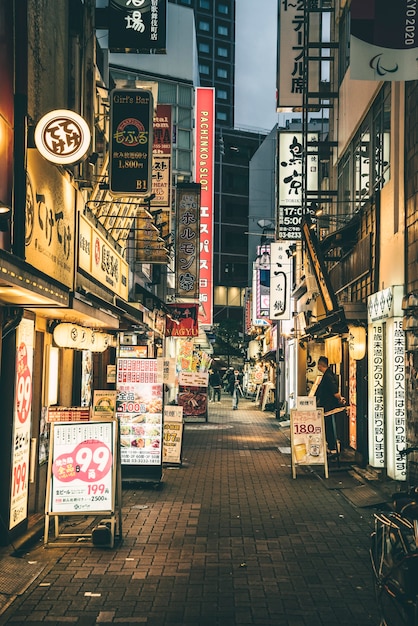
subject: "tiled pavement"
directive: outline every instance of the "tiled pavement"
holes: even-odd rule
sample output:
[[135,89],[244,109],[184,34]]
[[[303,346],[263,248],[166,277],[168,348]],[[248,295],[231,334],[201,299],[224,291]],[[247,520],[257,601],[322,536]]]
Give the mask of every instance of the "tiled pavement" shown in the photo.
[[12,598],[0,617],[0,624],[43,624],[88,626],[95,624],[145,624],[149,626],[374,626],[378,625],[368,552],[372,513],[371,508],[356,508],[344,495],[344,489],[331,488],[339,482],[337,471],[331,467],[329,483],[323,477],[323,471],[299,470],[295,480],[291,475],[288,435],[273,414],[259,411],[250,400],[242,400],[238,411],[231,412],[231,399],[224,395],[221,404],[211,404],[208,423],[186,423],[184,437],[183,465],[179,468],[165,469],[162,482],[157,486],[124,486],[122,499],[123,541],[112,549],[82,546],[44,548],[40,540],[22,558],[22,564],[37,562],[45,566],[24,592]]

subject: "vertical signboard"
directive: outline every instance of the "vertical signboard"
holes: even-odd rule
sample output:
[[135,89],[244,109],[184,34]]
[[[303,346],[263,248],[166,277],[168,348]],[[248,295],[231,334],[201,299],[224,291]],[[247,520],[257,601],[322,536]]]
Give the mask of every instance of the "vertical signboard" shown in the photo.
[[200,256],[199,245],[200,205],[201,201],[200,192],[200,184],[178,184],[177,189],[176,218],[177,223],[176,234],[176,295],[180,297],[185,297],[196,300],[199,296],[199,260]]
[[10,513],[9,526],[10,530],[26,519],[27,514],[30,447],[32,404],[32,386],[34,335],[34,321],[23,318],[18,327],[16,333],[15,395],[15,403],[13,417],[12,464],[12,479],[10,499]]
[[213,320],[213,223],[214,201],[214,99],[215,89],[199,87],[196,91],[195,116],[196,137],[195,142],[195,181],[201,185],[200,234],[200,252],[199,297],[201,306],[199,312],[199,324],[212,326]]
[[406,459],[400,457],[400,452],[406,445],[405,369],[405,341],[402,326],[402,311],[401,306],[403,291],[403,286],[393,286],[374,294],[368,298],[368,343],[369,399],[369,462],[373,467],[386,468],[389,477],[398,480],[406,480]]
[[388,381],[389,379],[393,383],[387,386],[387,406],[388,412],[387,435],[387,475],[394,480],[406,480],[406,458],[400,456],[400,451],[406,447],[406,418],[405,395],[405,336],[402,327],[402,317],[394,317],[386,321],[387,354],[386,367]]
[[122,478],[143,480],[147,479],[160,481],[162,475],[163,399],[163,385],[160,377],[157,359],[117,358],[117,379],[116,388],[117,392],[116,411],[120,424]]
[[72,289],[74,281],[75,243],[74,239],[75,227],[75,192],[73,186],[60,172],[56,166],[42,158],[36,149],[28,149],[26,189],[25,260],[37,268],[43,268],[48,274],[52,278]]
[[109,48],[111,52],[134,53],[149,53],[153,52],[164,53],[166,49],[166,22],[167,0],[109,0],[109,17],[108,21],[109,35]]
[[151,193],[152,179],[152,156],[153,134],[152,128],[153,110],[153,97],[151,91],[138,89],[116,89],[111,92],[111,125],[110,140],[109,189],[113,195],[129,195],[137,196]]
[[293,316],[293,312],[291,308],[292,275],[292,254],[289,249],[289,244],[285,242],[272,242],[270,245],[270,312],[269,316],[272,321],[279,320],[290,320]]
[[398,0],[394,2],[390,0],[352,0],[350,10],[351,14],[350,61],[350,75],[351,79],[382,81],[399,81],[418,80],[418,68],[417,64],[418,48],[418,39],[416,23],[417,17],[416,2],[409,0]]
[[255,277],[255,297],[254,301],[255,307],[255,318],[257,319],[269,317],[270,307],[270,245],[265,245],[257,247],[257,257],[254,263]]
[[151,206],[164,208],[169,211],[168,218],[170,218],[171,210],[171,193],[172,189],[171,180],[172,131],[172,109],[170,105],[157,104],[156,113],[153,122],[153,148],[152,171],[152,192],[155,196],[152,201]]
[[[278,31],[277,66],[278,70],[277,81],[277,109],[286,108],[292,108],[299,111],[303,105],[303,97],[305,81],[304,73],[305,65],[305,54],[304,47],[305,31],[308,21],[305,17],[309,17],[309,36],[311,41],[320,42],[319,23],[319,12],[309,12],[302,0],[296,0],[292,3],[287,0],[278,0]],[[309,67],[309,73],[310,91],[318,91],[319,75],[319,65],[317,61]]]
[[[159,217],[153,218],[145,215],[136,217],[134,222],[135,244],[135,260],[142,263],[167,264],[169,260],[169,252],[164,239],[160,236],[160,232],[155,222]],[[168,211],[163,213],[168,213]]]
[[[303,144],[303,138],[301,133],[279,132],[279,170],[278,174],[279,182],[279,240],[296,240],[301,239],[300,228],[304,210],[302,206],[302,182],[304,153]],[[307,164],[306,181],[306,187],[307,191],[318,189],[318,157],[315,153],[309,155]],[[307,142],[311,144],[318,141],[318,133],[308,133]],[[314,152],[313,147],[309,152]]]

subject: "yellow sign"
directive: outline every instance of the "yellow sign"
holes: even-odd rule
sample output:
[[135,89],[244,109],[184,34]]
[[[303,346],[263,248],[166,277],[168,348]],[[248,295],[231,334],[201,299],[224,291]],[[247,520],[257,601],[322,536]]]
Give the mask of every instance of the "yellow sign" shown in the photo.
[[127,263],[121,256],[87,220],[80,214],[79,218],[78,267],[89,273],[95,279],[100,283],[118,295],[124,300],[128,301],[128,278],[129,268]]
[[51,277],[73,290],[74,273],[75,191],[69,182],[59,171],[56,166],[49,163],[41,157],[36,149],[29,149],[27,165],[26,200],[25,257],[27,262],[43,271]]

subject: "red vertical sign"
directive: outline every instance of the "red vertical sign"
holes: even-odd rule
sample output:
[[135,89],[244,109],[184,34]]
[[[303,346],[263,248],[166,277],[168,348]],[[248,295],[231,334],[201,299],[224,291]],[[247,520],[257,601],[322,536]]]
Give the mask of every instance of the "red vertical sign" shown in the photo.
[[196,91],[196,137],[195,182],[201,185],[200,245],[199,300],[200,298],[199,324],[211,326],[213,322],[213,213],[214,195],[213,191],[214,171],[214,89],[199,87]]

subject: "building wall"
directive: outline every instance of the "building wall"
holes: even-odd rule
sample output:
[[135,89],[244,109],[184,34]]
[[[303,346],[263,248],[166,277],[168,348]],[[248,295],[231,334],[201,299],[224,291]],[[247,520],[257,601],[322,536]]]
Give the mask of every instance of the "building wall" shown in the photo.
[[380,236],[381,248],[379,274],[379,290],[394,285],[403,285],[405,273],[404,244],[404,225],[405,221],[404,206],[404,110],[405,103],[404,98],[404,86],[395,82],[392,86],[391,131],[391,169],[390,180],[386,183],[381,192],[380,205]]
[[373,82],[356,80],[351,80],[349,70],[348,70],[341,84],[339,91],[339,103],[335,110],[335,126],[338,130],[338,154],[340,155],[346,148],[353,134],[357,128],[378,92],[380,88],[381,84],[377,82]]

